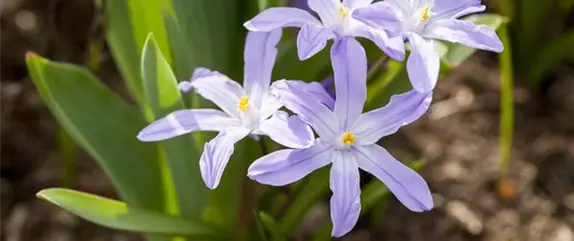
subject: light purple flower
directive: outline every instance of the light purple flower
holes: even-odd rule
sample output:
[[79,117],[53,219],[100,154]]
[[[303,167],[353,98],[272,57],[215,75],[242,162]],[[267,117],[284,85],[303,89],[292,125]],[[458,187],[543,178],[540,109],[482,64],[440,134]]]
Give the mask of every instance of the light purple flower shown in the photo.
[[503,45],[493,29],[484,25],[476,25],[470,21],[456,19],[456,18],[473,13],[485,11],[485,7],[481,5],[480,0],[385,0],[354,11],[353,17],[371,26],[383,29],[392,37],[399,36],[410,41],[411,47],[411,53],[407,61],[407,71],[413,87],[418,91],[425,92],[434,89],[439,75],[440,59],[438,51],[434,49],[434,39],[463,44],[474,48],[497,52],[503,52]]
[[215,138],[205,144],[204,151],[200,159],[200,168],[203,179],[208,188],[212,189],[217,187],[221,178],[223,171],[233,152],[235,143],[249,135],[266,135],[279,144],[292,148],[304,148],[310,146],[314,140],[313,132],[307,124],[297,117],[278,110],[282,105],[269,91],[271,73],[277,53],[276,45],[281,37],[281,30],[264,33],[249,33],[247,37],[244,55],[245,66],[243,87],[223,74],[203,68],[196,69],[191,81],[180,83],[179,88],[184,91],[193,88],[202,96],[219,106],[223,111],[212,109],[191,109],[175,111],[147,126],[139,133],[138,138],[143,141],[159,141],[196,131],[216,131],[220,133]]
[[279,81],[273,84],[271,90],[287,108],[296,113],[309,124],[319,136],[312,146],[305,148],[280,150],[258,159],[249,167],[248,176],[252,179],[264,184],[279,186],[295,182],[318,168],[331,164],[330,187],[333,193],[330,208],[333,225],[332,236],[339,237],[349,232],[357,222],[360,212],[360,199],[359,168],[365,170],[384,182],[392,193],[410,210],[418,212],[433,209],[433,201],[427,184],[420,175],[398,161],[376,142],[381,138],[395,133],[399,128],[416,120],[426,112],[431,102],[432,92],[422,93],[415,91],[393,96],[387,106],[362,114],[367,92],[366,86],[367,64],[365,53],[359,42],[352,38],[340,38],[332,47],[331,54],[337,97],[332,110],[292,81]]
[[373,28],[354,19],[352,16],[353,11],[358,8],[367,6],[371,4],[373,0],[331,0],[308,0],[308,4],[311,10],[317,13],[320,18],[320,21],[310,13],[304,10],[298,8],[284,7],[278,7],[266,9],[243,25],[250,31],[270,31],[278,28],[289,27],[294,27],[301,28],[297,38],[297,43],[298,55],[301,60],[308,59],[320,51],[326,46],[327,40],[350,36],[355,37],[363,37],[371,40],[390,57],[399,61],[404,60],[404,46],[402,38],[397,38],[389,39],[386,32],[377,28]]

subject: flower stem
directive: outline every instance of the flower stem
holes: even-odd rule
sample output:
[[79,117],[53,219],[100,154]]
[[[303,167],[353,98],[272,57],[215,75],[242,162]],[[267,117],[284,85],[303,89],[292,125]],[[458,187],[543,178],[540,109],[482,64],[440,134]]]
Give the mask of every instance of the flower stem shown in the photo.
[[367,76],[367,81],[371,79],[377,73],[381,66],[385,63],[388,58],[385,54],[382,54],[370,68],[368,71]]

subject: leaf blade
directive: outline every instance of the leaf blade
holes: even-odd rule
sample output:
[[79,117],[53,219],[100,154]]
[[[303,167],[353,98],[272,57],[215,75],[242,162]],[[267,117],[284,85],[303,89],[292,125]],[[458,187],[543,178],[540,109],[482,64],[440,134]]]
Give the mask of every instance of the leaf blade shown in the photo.
[[206,225],[172,216],[164,215],[162,213],[129,206],[125,203],[118,201],[90,194],[67,189],[57,188],[51,188],[40,191],[37,195],[40,198],[56,205],[82,218],[97,224],[110,228],[128,231],[170,235],[177,235],[225,237],[225,232]]

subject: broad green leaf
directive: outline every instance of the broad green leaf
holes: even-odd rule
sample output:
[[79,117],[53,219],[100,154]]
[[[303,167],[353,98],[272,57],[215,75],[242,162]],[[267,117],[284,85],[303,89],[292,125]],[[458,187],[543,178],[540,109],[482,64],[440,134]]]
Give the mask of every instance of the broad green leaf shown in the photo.
[[[161,149],[167,160],[175,188],[179,210],[182,216],[186,218],[190,218],[199,219],[205,205],[206,196],[208,191],[201,178],[198,162],[199,160],[199,153],[191,135],[184,135],[172,139],[160,142]],[[182,96],[177,86],[177,81],[171,69],[157,45],[153,34],[150,34],[145,43],[142,55],[142,76],[145,95],[153,113],[155,119],[159,119],[176,110],[185,108],[182,100]]]
[[[173,69],[177,81],[182,81],[190,79],[194,70],[194,67],[199,65],[194,61],[193,54],[189,48],[188,42],[182,32],[174,15],[165,12],[164,17],[172,51],[173,61],[172,69]],[[184,103],[187,108],[195,108],[204,107],[208,105],[207,101],[203,99],[200,95],[194,94],[189,94],[184,97]],[[206,142],[209,135],[196,132],[191,134],[194,138],[198,149],[203,148],[203,143]]]
[[40,191],[37,196],[91,222],[110,228],[128,231],[158,234],[169,235],[182,235],[198,237],[208,237],[219,238],[222,240],[228,240],[228,233],[210,226],[196,222],[166,215],[158,212],[127,205],[126,203],[90,194],[67,189],[55,188]]
[[168,44],[167,34],[164,21],[164,11],[172,11],[172,5],[170,0],[128,0],[129,14],[131,18],[132,35],[133,34],[137,49],[142,49],[149,32],[154,34],[158,46],[164,54],[165,58],[168,63],[172,62],[170,48]]
[[502,87],[500,103],[501,108],[500,119],[500,153],[501,157],[500,162],[500,172],[501,180],[506,177],[506,175],[510,161],[513,133],[513,126],[514,122],[513,115],[514,108],[513,103],[513,76],[512,51],[507,28],[506,26],[499,30],[499,34],[506,50],[500,55],[500,63]]
[[[244,20],[242,14],[244,10],[240,0],[213,0],[205,1],[171,0],[174,12],[173,17],[183,37],[183,42],[187,44],[190,53],[190,58],[186,60],[190,71],[198,67],[205,67],[228,75],[231,79],[240,80],[243,67],[243,62],[242,58],[244,39],[246,31],[242,25]],[[242,187],[248,163],[256,158],[249,156],[253,151],[251,145],[247,146],[245,139],[235,145],[235,151],[224,172],[220,185],[210,193],[207,206],[202,216],[206,221],[227,227],[237,227],[241,209],[238,205],[241,199]],[[192,107],[204,106],[205,101],[192,101]],[[176,65],[176,72],[180,71]],[[250,211],[249,217],[253,216]]]
[[161,164],[158,159],[157,151],[136,139],[137,132],[146,124],[138,110],[114,94],[108,89],[90,72],[78,66],[53,62],[33,54],[27,54],[26,61],[32,78],[42,97],[58,121],[80,146],[84,148],[99,164],[108,175],[122,199],[135,206],[153,210],[163,210],[165,194],[162,187]]
[[132,21],[129,14],[129,9],[127,4],[127,0],[114,0],[110,1],[105,1],[107,23],[106,28],[106,33],[107,41],[110,47],[111,52],[129,90],[136,100],[144,107],[145,99],[141,83],[139,66],[140,60],[140,52],[141,48],[137,48],[132,29]]
[[[187,80],[191,77],[194,70],[194,66],[199,68],[198,63],[194,62],[193,54],[188,43],[188,41],[185,37],[178,23],[176,17],[166,12],[164,12],[164,18],[166,25],[166,30],[168,34],[172,53],[173,57],[173,63],[172,68],[178,81]],[[200,95],[193,95],[196,96]]]
[[[471,56],[477,50],[460,44],[457,44],[448,42],[444,42],[448,50],[442,57],[443,61],[448,65],[452,67],[456,67]],[[493,14],[476,14],[468,17],[463,18],[463,20],[468,20],[480,25],[485,25],[490,27],[496,30],[504,23],[508,20],[506,18],[499,15]]]
[[195,66],[189,66],[193,69],[197,67],[206,67],[226,74],[236,80],[240,80],[242,68],[242,57],[244,38],[246,31],[242,25],[243,21],[241,14],[243,11],[242,1],[238,0],[217,0],[201,1],[179,0],[171,0],[173,6],[175,19],[189,47],[193,64],[198,64]]
[[[379,180],[375,178],[363,187],[361,193],[361,216],[365,215],[369,211],[374,208],[374,207],[381,199],[389,194],[388,188]],[[316,233],[312,239],[314,241],[324,241],[331,240],[331,236],[332,222],[326,223],[321,230]],[[407,164],[409,167],[416,171],[418,171],[423,167],[424,163],[423,161],[418,161]]]

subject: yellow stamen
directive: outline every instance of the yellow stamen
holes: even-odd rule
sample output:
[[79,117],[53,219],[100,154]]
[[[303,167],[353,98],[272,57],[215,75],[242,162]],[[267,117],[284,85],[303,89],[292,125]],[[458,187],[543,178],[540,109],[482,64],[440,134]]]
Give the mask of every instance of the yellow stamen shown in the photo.
[[249,102],[249,98],[246,96],[242,96],[244,97],[241,97],[237,105],[238,108],[244,112],[246,112],[246,111],[248,107]]
[[339,5],[338,9],[340,14],[341,15],[343,19],[347,17],[349,14],[349,9],[343,6],[344,5]]
[[343,135],[342,139],[342,143],[345,145],[349,146],[354,144],[356,139],[354,134],[350,132],[345,132]]
[[428,4],[424,4],[426,5],[421,9],[421,20],[424,21],[428,20],[430,16],[430,10],[428,6]]

